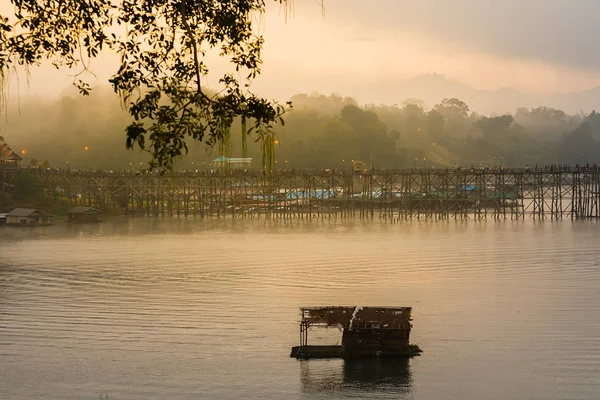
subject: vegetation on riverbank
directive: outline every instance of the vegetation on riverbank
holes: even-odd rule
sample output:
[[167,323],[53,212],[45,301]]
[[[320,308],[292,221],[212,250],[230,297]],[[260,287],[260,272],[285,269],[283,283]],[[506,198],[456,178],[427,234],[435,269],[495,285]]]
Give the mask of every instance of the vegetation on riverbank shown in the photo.
[[15,208],[29,208],[40,209],[49,214],[57,216],[66,216],[70,206],[65,201],[56,199],[49,199],[44,196],[40,183],[34,175],[27,172],[23,172],[15,176],[11,183],[11,190],[5,191],[0,191],[0,213],[6,213]]
[[[596,154],[600,154],[600,114],[570,115],[560,110],[542,107],[534,109],[518,108],[514,114],[483,116],[471,111],[468,105],[458,99],[445,99],[430,108],[416,100],[409,100],[400,105],[359,105],[354,99],[335,95],[329,96],[299,94],[292,98],[295,109],[287,115],[285,126],[277,126],[274,153],[278,168],[349,168],[353,160],[361,160],[367,167],[384,168],[440,167],[477,164],[519,167],[560,163],[574,164],[597,161]],[[107,91],[97,90],[90,97],[65,96],[57,100],[30,99],[11,111],[0,127],[8,143],[23,154],[25,164],[48,164],[60,168],[127,169],[134,170],[146,168],[150,157],[147,153],[125,150],[124,142],[128,114],[121,110],[117,98]],[[210,161],[220,155],[218,146],[212,148],[203,143],[189,142],[190,154],[176,161],[175,168],[198,169],[209,168]],[[227,151],[234,157],[242,156],[241,124],[234,124]],[[260,168],[261,142],[248,141],[247,156],[254,158],[252,168]]]

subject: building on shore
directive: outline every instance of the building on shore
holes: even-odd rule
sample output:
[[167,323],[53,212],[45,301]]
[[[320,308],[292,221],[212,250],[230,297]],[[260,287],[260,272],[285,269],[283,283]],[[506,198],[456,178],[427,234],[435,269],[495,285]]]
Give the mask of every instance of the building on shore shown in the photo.
[[237,169],[244,169],[249,168],[252,162],[253,158],[229,158],[224,156],[220,156],[213,160],[211,163],[212,166],[217,168],[232,169],[236,170]]
[[22,208],[16,208],[6,215],[6,225],[33,226],[38,226],[49,225],[52,223],[51,216],[44,213],[36,209]]
[[92,222],[100,222],[100,217],[103,212],[93,207],[83,206],[78,206],[73,208],[68,211],[68,222],[85,222],[83,223]]
[[0,140],[0,165],[9,168],[17,168],[19,163],[22,159],[22,157],[14,151],[2,140]]

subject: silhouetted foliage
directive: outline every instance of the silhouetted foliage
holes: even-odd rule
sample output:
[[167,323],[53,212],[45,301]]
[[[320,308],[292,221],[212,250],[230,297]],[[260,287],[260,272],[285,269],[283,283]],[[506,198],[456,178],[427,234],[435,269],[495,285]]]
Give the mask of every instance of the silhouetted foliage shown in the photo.
[[14,185],[14,198],[20,200],[35,200],[41,192],[41,185],[38,179],[34,176],[28,173],[22,173],[24,174],[19,174],[12,180],[11,184]]
[[[286,108],[251,93],[248,85],[260,72],[263,37],[253,32],[253,14],[265,11],[265,0],[149,0],[145,1],[125,0],[118,1],[106,0],[11,0],[14,10],[9,16],[0,15],[0,75],[5,76],[6,72],[18,65],[34,66],[47,59],[57,67],[80,67],[84,73],[90,61],[106,48],[119,53],[121,64],[109,81],[133,119],[126,129],[126,147],[137,147],[151,154],[150,167],[171,168],[174,159],[188,151],[188,139],[212,143],[221,140],[237,117],[247,120],[259,138],[272,135],[273,124],[279,122]],[[231,62],[232,71],[221,77],[217,95],[202,86],[202,80],[210,71],[204,57],[209,49],[214,49]],[[82,95],[89,95],[91,88],[79,73],[74,82]],[[286,0],[274,1],[287,4]]]
[[507,132],[513,123],[515,119],[510,115],[502,115],[504,116],[491,117],[489,118],[484,116],[474,123],[481,131],[484,136],[489,136],[501,134]]
[[593,111],[576,129],[562,137],[558,144],[559,148],[559,155],[560,161],[565,162],[588,163],[598,161],[598,156],[600,153],[600,114]]

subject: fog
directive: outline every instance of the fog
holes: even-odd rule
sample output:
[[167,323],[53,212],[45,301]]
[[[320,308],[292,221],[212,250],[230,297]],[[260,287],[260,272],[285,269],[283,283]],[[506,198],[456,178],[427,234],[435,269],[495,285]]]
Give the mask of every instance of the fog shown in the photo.
[[[361,103],[399,104],[406,98],[420,98],[430,107],[446,97],[457,97],[468,103],[473,110],[483,114],[513,112],[516,108],[545,106],[562,109],[570,113],[591,112],[600,100],[600,60],[593,42],[600,32],[594,19],[600,7],[597,1],[586,1],[575,4],[566,0],[485,2],[474,0],[460,0],[450,3],[428,0],[417,2],[383,0],[370,7],[360,0],[325,0],[323,13],[320,1],[295,0],[292,13],[286,19],[279,5],[268,2],[268,9],[256,29],[265,39],[262,74],[253,84],[254,91],[263,96],[283,101],[298,93],[337,93],[353,97]],[[37,68],[32,68],[28,84],[23,72],[19,82],[12,76],[10,90],[14,101],[19,90],[22,96],[35,95],[55,97],[70,85],[73,71],[57,71],[45,64]],[[95,76],[86,76],[93,86],[103,86],[118,67],[118,56],[105,52],[90,64]],[[231,69],[216,56],[208,54],[206,63],[212,69],[204,85],[215,87],[219,74]],[[9,10],[6,4],[0,6],[0,13]]]
[[[0,221],[0,281],[0,399],[289,399],[591,399],[599,397],[600,345],[600,253],[598,249],[600,128],[600,59],[598,50],[600,0],[287,0],[285,13],[279,0],[241,2],[190,0],[162,2],[119,0],[132,7],[123,10],[119,33],[165,17],[164,29],[148,29],[139,49],[162,48],[162,53],[137,53],[135,43],[124,44],[124,51],[141,56],[123,70],[123,89],[160,90],[164,96],[141,105],[140,119],[155,118],[160,145],[174,143],[173,126],[199,136],[198,121],[213,121],[215,137],[227,137],[214,147],[188,139],[189,154],[174,160],[173,171],[146,171],[152,154],[126,147],[126,128],[134,121],[108,82],[119,69],[119,57],[105,49],[82,70],[55,69],[48,63],[7,71],[0,78]],[[65,15],[78,28],[103,19],[86,17],[85,6],[120,2],[116,0],[1,0],[0,5],[0,61],[20,46],[7,47],[2,26],[15,5],[29,4],[35,15],[32,26],[43,27],[19,60],[35,60],[36,50],[65,51],[71,42],[96,40],[90,36],[60,33],[56,47],[46,42]],[[232,82],[227,103],[198,108],[200,94],[224,93],[218,79],[235,68],[216,53],[238,54],[238,62],[255,68],[252,41],[246,38],[244,6],[266,6],[253,32],[264,36],[261,72],[249,89],[261,99],[239,94]],[[242,133],[254,123],[228,119],[239,114],[263,117],[269,142],[259,143],[255,131],[247,141],[252,171],[240,171],[248,162],[212,163],[218,156],[242,157]],[[261,98],[294,104],[270,135],[267,124],[274,116]],[[321,310],[299,321],[299,307],[356,305],[351,320],[334,318],[349,310]],[[206,53],[202,31],[218,25],[214,38],[227,38]],[[412,307],[404,310],[372,310],[368,320],[358,315],[360,305]],[[81,96],[71,84],[80,77],[93,87],[90,96]],[[344,356],[337,360],[298,360],[294,357]],[[234,74],[244,91],[246,70]],[[411,342],[423,349],[422,357],[409,360],[415,354]],[[172,100],[177,110],[156,109]],[[589,163],[591,168],[555,168]],[[128,137],[140,139],[141,126]]]
[[[596,116],[588,117],[600,103],[600,60],[590,41],[600,32],[592,17],[600,10],[597,2],[572,3],[562,0],[494,3],[471,0],[459,0],[451,4],[430,0],[415,2],[384,0],[369,8],[359,0],[328,0],[324,1],[295,1],[286,19],[280,5],[268,2],[267,13],[258,19],[257,32],[265,36],[262,73],[254,82],[251,90],[260,95],[282,102],[292,99],[296,109],[286,116],[287,126],[278,128],[277,160],[289,167],[343,167],[346,159],[360,158],[368,164],[389,168],[413,166],[425,158],[432,165],[446,165],[495,162],[499,158],[515,165],[531,163],[575,162],[592,159],[597,145]],[[83,76],[95,87],[91,98],[80,98],[71,87],[73,71],[57,70],[46,64],[9,74],[8,101],[0,126],[8,144],[25,154],[26,162],[47,160],[54,166],[78,168],[141,168],[148,160],[148,154],[125,150],[124,128],[131,121],[106,83],[118,67],[117,55],[104,52],[89,65],[93,74]],[[219,155],[217,149],[209,149],[202,143],[190,143],[191,151],[176,167],[197,168]],[[205,60],[211,71],[202,84],[216,89],[218,77],[231,67],[210,51]],[[467,114],[457,119],[451,109],[439,105],[445,99],[458,99],[468,107]],[[236,121],[232,133],[232,156],[239,156],[239,127]],[[251,157],[261,158],[256,143],[249,148]],[[359,106],[361,112],[341,112],[346,105]],[[407,107],[406,99],[419,99],[418,107]],[[512,119],[482,119],[510,114]],[[1,13],[9,12],[9,4],[0,5]],[[367,150],[369,140],[379,143]]]
[[[573,114],[550,107],[517,107],[510,113],[480,115],[465,99],[454,97],[440,99],[431,106],[418,99],[407,99],[395,105],[365,104],[349,96],[312,94],[295,94],[290,98],[295,108],[285,115],[285,126],[277,125],[276,167],[281,168],[350,168],[352,160],[360,160],[370,167],[383,168],[442,167],[477,164],[503,164],[517,167],[538,164],[594,162],[600,148],[600,117],[596,114],[581,113]],[[149,155],[137,149],[125,150],[125,128],[132,120],[121,107],[118,98],[108,87],[98,88],[88,97],[79,96],[74,89],[54,98],[38,97],[23,98],[20,104],[11,103],[4,118],[0,123],[0,133],[11,147],[23,156],[25,165],[42,164],[45,160],[52,166],[61,168],[146,169]],[[190,169],[209,168],[210,161],[220,155],[218,146],[212,148],[203,143],[189,141],[190,153],[176,162],[175,167]],[[239,121],[234,121],[231,133],[231,148],[229,156],[241,157],[241,130]],[[249,156],[254,159],[253,167],[259,169],[261,157],[259,144],[249,139]]]

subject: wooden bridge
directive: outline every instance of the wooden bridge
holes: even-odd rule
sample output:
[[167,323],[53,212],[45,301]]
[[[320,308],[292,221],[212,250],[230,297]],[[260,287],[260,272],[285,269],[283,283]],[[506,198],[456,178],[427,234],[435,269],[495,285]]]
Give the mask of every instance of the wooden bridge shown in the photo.
[[9,188],[15,176],[26,171],[36,177],[44,196],[51,199],[67,202],[69,206],[86,205],[101,209],[108,214],[127,214],[143,216],[181,216],[249,218],[263,216],[270,218],[303,217],[377,217],[394,220],[415,218],[436,219],[524,219],[600,218],[600,169],[563,167],[559,168],[537,169],[484,170],[480,169],[365,171],[283,171],[267,177],[259,171],[220,173],[205,171],[184,171],[165,174],[104,171],[82,171],[47,169],[27,169],[7,173],[5,187]]

